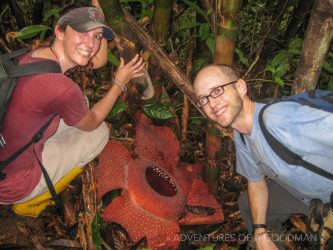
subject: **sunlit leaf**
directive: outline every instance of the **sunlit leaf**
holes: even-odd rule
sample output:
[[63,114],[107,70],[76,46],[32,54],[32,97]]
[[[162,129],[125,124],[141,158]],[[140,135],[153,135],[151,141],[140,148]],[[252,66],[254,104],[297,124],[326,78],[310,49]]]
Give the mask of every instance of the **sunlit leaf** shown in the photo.
[[281,78],[277,77],[274,77],[274,80],[279,86],[284,87],[284,82]]
[[36,36],[41,32],[50,29],[48,30],[53,30],[47,26],[43,25],[32,25],[34,26],[29,26],[24,28],[20,30],[17,36],[18,39],[28,39],[32,38]]
[[126,102],[119,100],[115,103],[115,104],[108,116],[107,118],[108,120],[113,118],[117,116],[119,114],[123,112],[126,108]]
[[277,71],[274,69],[276,68],[270,65],[267,65],[265,69],[270,72],[273,74],[271,75],[275,75],[275,71]]
[[172,118],[174,117],[173,113],[166,107],[161,105],[149,104],[143,106],[143,110],[146,115],[151,118],[159,119],[163,120],[167,119]]

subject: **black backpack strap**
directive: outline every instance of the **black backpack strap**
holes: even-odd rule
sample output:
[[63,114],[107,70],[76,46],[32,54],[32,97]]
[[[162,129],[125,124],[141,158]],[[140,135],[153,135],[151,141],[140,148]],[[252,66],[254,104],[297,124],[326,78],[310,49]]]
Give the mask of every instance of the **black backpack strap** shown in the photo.
[[62,72],[60,66],[57,62],[50,60],[45,60],[41,61],[38,61],[30,63],[17,65],[12,65],[8,68],[8,72],[7,73],[9,77],[17,77],[47,73],[60,73]]
[[35,151],[35,149],[33,146],[33,150],[35,155],[37,159],[42,172],[48,188],[55,203],[55,208],[57,212],[59,215],[63,215],[64,213],[64,206],[62,201],[59,195],[57,194],[51,179],[48,174],[47,171],[38,157]]
[[55,118],[57,114],[54,114],[47,122],[43,124],[43,125],[34,135],[30,141],[23,146],[13,154],[5,160],[1,161],[0,164],[0,180],[4,180],[6,178],[6,174],[2,172],[5,167],[6,167],[19,156],[28,148],[33,144],[38,142],[39,140],[43,138],[43,135],[45,131],[51,123],[54,118]]
[[2,54],[0,55],[0,59],[1,61],[5,61],[13,59],[18,57],[28,52],[31,49],[28,47],[24,47],[26,48],[19,49],[8,53]]
[[259,114],[259,124],[262,132],[266,140],[275,153],[283,160],[287,163],[291,165],[295,165],[304,167],[304,168],[315,173],[331,180],[333,180],[333,174],[330,173],[314,165],[309,162],[302,159],[302,157],[289,150],[286,146],[281,143],[273,136],[271,134],[266,127],[263,120],[263,115],[265,110],[273,104],[277,103],[279,102],[275,102],[266,105],[262,108]]
[[[2,172],[5,167],[6,167],[20,155],[28,148],[33,144],[37,143],[37,142],[43,138],[44,133],[49,126],[53,120],[57,115],[58,114],[54,114],[34,135],[31,140],[27,143],[21,148],[5,160],[0,162],[0,180],[4,180],[6,178],[6,174]],[[40,167],[44,176],[46,183],[51,194],[53,200],[54,200],[56,209],[59,214],[63,214],[64,210],[63,208],[63,204],[59,196],[56,192],[54,188],[53,184],[45,168],[35,152],[35,148],[33,148],[34,153],[38,161]]]

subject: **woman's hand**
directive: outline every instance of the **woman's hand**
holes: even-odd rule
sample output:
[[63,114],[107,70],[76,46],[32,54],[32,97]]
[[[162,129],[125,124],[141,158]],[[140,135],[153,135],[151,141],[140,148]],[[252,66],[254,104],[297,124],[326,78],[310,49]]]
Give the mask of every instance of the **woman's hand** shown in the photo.
[[97,8],[101,8],[100,4],[98,0],[92,0],[91,2],[92,6],[96,7]]
[[124,84],[126,85],[128,82],[134,78],[139,77],[144,75],[143,69],[145,66],[144,59],[137,54],[131,61],[126,64],[124,62],[123,58],[120,58],[120,64],[115,74],[115,80],[119,81]]

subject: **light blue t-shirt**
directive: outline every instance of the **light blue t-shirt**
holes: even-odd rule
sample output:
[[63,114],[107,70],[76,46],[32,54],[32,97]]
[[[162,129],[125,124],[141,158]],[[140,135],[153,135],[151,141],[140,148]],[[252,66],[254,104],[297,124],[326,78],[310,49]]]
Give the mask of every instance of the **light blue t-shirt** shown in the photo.
[[[253,127],[250,135],[244,135],[245,145],[239,132],[234,131],[235,139],[237,172],[251,181],[256,181],[261,180],[266,175],[284,187],[297,198],[308,204],[312,198],[320,198],[324,203],[329,202],[330,195],[333,190],[333,181],[318,175],[308,170],[301,166],[289,165],[274,153],[262,134],[258,121],[259,112],[264,105],[260,103],[256,103],[254,112],[253,123]],[[263,118],[265,124],[270,133],[278,140],[295,153],[302,156],[303,159],[331,173],[333,172],[333,114],[293,102],[283,102],[272,105],[265,110]]]

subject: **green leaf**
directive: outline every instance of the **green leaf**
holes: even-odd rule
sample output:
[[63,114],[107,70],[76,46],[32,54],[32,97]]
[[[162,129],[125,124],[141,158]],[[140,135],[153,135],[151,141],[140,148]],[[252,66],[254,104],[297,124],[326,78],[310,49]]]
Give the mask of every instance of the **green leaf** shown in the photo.
[[173,113],[166,107],[161,105],[149,104],[143,106],[143,110],[146,115],[151,118],[159,119],[163,120],[168,119],[174,117]]
[[104,223],[99,215],[100,214],[96,214],[96,215],[93,220],[91,224],[92,232],[92,239],[95,246],[97,250],[102,250],[101,241],[99,232]]
[[107,120],[109,120],[115,117],[119,114],[123,112],[126,108],[126,102],[119,100],[118,100],[113,107],[107,118]]
[[188,0],[183,0],[185,4],[186,3],[189,6],[195,11],[206,19],[207,23],[208,21],[208,17],[206,13],[197,5],[193,2]]
[[177,105],[175,103],[171,102],[162,102],[163,106],[168,107],[174,107]]
[[301,51],[303,43],[303,39],[297,37],[297,38],[292,39],[291,43],[290,43],[288,51],[293,54],[298,55],[302,54],[301,53]]
[[277,77],[274,77],[275,84],[276,82],[279,86],[284,87],[284,82],[281,78]]
[[285,62],[286,61],[288,61],[288,52],[286,50],[282,50],[270,61],[270,65],[274,67],[276,67],[281,64]]
[[283,62],[279,65],[278,66],[276,69],[275,75],[276,77],[280,77],[284,76],[287,72],[289,68],[289,62],[287,61],[285,62]]
[[120,62],[117,57],[114,56],[110,50],[108,52],[108,61],[113,65],[116,67],[119,67],[120,63]]
[[207,16],[208,16],[213,12],[213,8],[209,8],[207,11]]
[[144,11],[143,9],[142,16],[146,16],[150,18],[151,20],[153,17],[153,11],[150,9],[145,9]]
[[272,65],[267,65],[265,69],[272,73],[273,77],[274,76],[276,71],[275,67],[271,66]]
[[186,30],[192,28],[197,27],[201,25],[200,23],[196,23],[195,21],[193,22],[185,22],[179,23],[181,24],[177,27],[175,27],[175,31],[178,32],[183,31],[181,30]]
[[45,13],[43,20],[43,22],[47,22],[51,17],[53,17],[57,20],[59,19],[60,13],[62,9],[58,8],[53,8],[51,9]]
[[199,31],[199,35],[202,41],[208,39],[210,37],[210,33],[211,33],[209,25],[206,23],[204,23],[200,25]]
[[247,58],[245,56],[243,52],[243,50],[242,52],[239,48],[235,48],[235,53],[238,55],[239,59],[243,65],[247,66],[248,68],[249,66],[249,62]]
[[209,49],[210,50],[212,54],[214,54],[215,42],[215,41],[212,37],[208,37],[210,38],[206,39],[206,44]]
[[215,244],[210,244],[212,245],[208,245],[200,248],[197,250],[214,250]]
[[40,33],[41,32],[49,29],[52,30],[52,29],[47,26],[43,25],[32,25],[34,26],[29,26],[24,28],[19,31],[17,38],[20,39],[29,39],[34,37]]

